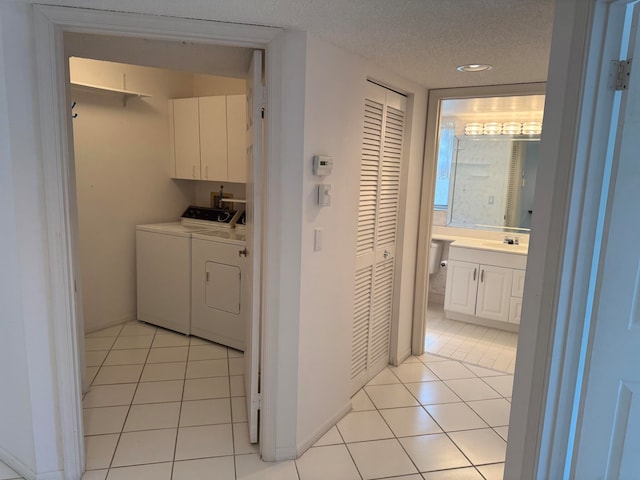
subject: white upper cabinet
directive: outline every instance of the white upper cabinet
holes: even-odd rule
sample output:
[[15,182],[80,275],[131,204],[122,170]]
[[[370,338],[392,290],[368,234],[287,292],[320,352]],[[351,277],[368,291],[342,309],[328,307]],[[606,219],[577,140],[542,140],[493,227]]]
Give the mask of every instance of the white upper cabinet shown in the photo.
[[173,178],[194,179],[200,179],[200,137],[198,113],[198,98],[186,98],[188,99],[170,100],[170,113],[172,113],[171,124],[173,147],[172,152],[175,158],[174,167],[172,174]]
[[200,171],[202,180],[226,180],[228,176],[227,119],[227,112],[226,97],[222,96],[198,97],[199,113],[200,151]]
[[171,149],[171,174],[173,178],[219,181],[227,181],[241,183],[246,182],[246,95],[233,95],[231,96],[215,96],[169,100]]
[[242,183],[246,182],[247,152],[247,103],[245,95],[231,95],[226,97],[226,107],[228,162],[228,181],[233,182]]

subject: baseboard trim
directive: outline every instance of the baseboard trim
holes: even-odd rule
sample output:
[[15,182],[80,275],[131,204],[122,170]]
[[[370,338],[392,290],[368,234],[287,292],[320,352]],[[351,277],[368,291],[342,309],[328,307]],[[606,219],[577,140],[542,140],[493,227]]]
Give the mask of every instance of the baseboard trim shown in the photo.
[[64,477],[64,472],[62,471],[56,471],[54,472],[50,472],[39,474],[36,476],[36,480],[65,480]]
[[136,315],[128,315],[120,318],[121,319],[116,319],[105,324],[96,327],[92,327],[90,330],[86,330],[84,333],[87,335],[112,327],[124,324],[125,323],[133,321],[137,321]]
[[297,446],[296,458],[298,458],[312,446],[347,414],[352,410],[351,399],[341,408],[326,422],[304,441]]
[[444,305],[445,295],[440,293],[430,292],[429,291],[428,298],[428,302],[431,303],[435,304]]
[[519,333],[519,324],[510,323],[481,318],[476,316],[464,314],[447,310],[445,310],[445,318],[464,322],[468,323],[483,326],[506,331],[515,333]]
[[[0,447],[0,460],[12,469],[26,480],[39,480],[34,471],[11,453]],[[58,477],[61,479],[63,477]]]
[[398,359],[398,365],[402,364],[403,362],[411,356],[411,350],[410,348],[399,354]]

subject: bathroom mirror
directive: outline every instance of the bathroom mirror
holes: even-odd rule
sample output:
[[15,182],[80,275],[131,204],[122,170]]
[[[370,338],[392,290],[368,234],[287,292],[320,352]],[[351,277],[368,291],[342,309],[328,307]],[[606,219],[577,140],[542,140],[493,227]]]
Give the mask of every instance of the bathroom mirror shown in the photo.
[[515,229],[530,229],[533,210],[533,193],[538,162],[538,154],[539,138],[532,139],[512,138],[497,139],[484,137],[476,138],[464,137],[455,137],[455,154],[452,169],[452,182],[449,192],[448,225],[469,228],[486,228],[507,227]]
[[488,97],[441,100],[438,142],[436,186],[434,200],[435,209],[443,213],[440,217],[447,226],[510,231],[530,231],[533,211],[533,197],[538,161],[538,152],[544,104],[544,95],[522,95],[507,97]]

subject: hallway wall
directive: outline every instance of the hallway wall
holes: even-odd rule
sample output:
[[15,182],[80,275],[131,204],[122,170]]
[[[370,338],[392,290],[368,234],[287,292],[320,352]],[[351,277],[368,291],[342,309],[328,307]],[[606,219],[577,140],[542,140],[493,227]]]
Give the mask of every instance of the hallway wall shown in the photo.
[[[298,397],[298,448],[304,447],[324,432],[323,428],[330,419],[338,417],[349,408],[353,312],[356,260],[356,244],[360,172],[366,84],[369,77],[414,95],[408,103],[414,105],[407,113],[404,177],[406,196],[400,207],[399,224],[408,227],[403,239],[399,233],[397,262],[401,265],[401,273],[396,279],[398,286],[399,319],[397,349],[404,358],[410,353],[415,248],[421,168],[423,155],[426,108],[426,90],[361,58],[334,46],[312,35],[307,35],[304,128],[304,153],[301,160],[302,176],[302,199],[300,298]],[[334,166],[331,174],[323,178],[312,175],[312,158],[316,153],[334,157]],[[316,206],[315,187],[318,183],[331,184],[331,206],[324,208]],[[314,231],[317,227],[322,230],[322,251],[314,251]]]
[[72,85],[71,94],[77,104],[73,111],[79,115],[73,121],[80,246],[80,259],[85,332],[90,332],[127,321],[136,319],[135,225],[139,224],[175,221],[186,207],[196,199],[194,182],[171,179],[169,171],[169,129],[168,98],[192,96],[193,75],[173,71],[79,58],[70,58],[71,80],[119,88],[124,74],[129,89],[150,94],[148,98],[130,99],[124,107],[121,96],[87,91]]
[[[49,480],[61,480],[61,452],[58,435],[58,400],[55,383],[53,339],[49,322],[51,309],[49,294],[51,275],[48,268],[49,238],[54,239],[56,232],[48,230],[45,219],[46,206],[43,185],[42,153],[39,140],[40,128],[34,54],[34,29],[30,5],[17,1],[0,2],[0,138],[0,216],[2,227],[0,238],[0,287],[0,322],[2,333],[0,337],[0,405],[0,455],[5,463],[25,474],[50,474]],[[51,244],[54,252],[60,244]]]

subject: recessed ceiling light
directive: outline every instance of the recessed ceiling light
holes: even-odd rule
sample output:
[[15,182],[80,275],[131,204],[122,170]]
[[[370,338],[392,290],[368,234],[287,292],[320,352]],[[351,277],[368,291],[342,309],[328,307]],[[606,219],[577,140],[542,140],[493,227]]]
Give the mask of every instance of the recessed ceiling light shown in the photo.
[[493,68],[492,65],[486,64],[467,64],[465,65],[461,65],[455,68],[459,71],[464,72],[481,72],[490,70]]

